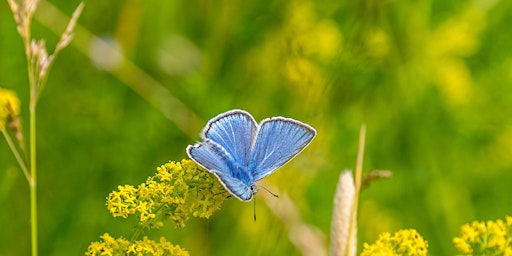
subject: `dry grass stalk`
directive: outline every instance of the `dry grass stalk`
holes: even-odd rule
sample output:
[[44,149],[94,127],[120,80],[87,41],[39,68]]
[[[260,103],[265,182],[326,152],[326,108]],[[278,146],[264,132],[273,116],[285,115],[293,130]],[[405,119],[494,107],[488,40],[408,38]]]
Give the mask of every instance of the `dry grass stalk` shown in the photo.
[[37,8],[39,0],[22,0],[18,2],[14,0],[7,0],[14,15],[14,18],[17,24],[17,28],[18,32],[24,40],[26,46],[30,40],[30,29],[32,18]]
[[350,227],[353,217],[353,212],[356,190],[353,175],[351,171],[345,171],[340,175],[334,199],[334,206],[331,227],[331,237],[330,254],[334,256],[351,256],[356,254],[356,228],[351,229]]
[[55,54],[61,50],[69,45],[74,35],[73,31],[76,25],[77,21],[80,16],[84,6],[84,4],[82,1],[77,7],[72,15],[70,20],[57,45],[55,51],[54,55]]

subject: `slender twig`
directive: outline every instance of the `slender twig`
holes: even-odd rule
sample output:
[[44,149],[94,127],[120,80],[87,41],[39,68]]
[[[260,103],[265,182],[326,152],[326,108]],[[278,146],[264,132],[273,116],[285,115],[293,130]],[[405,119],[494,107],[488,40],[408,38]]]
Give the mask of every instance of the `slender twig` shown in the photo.
[[8,144],[16,159],[26,178],[29,183],[30,183],[30,175],[27,167],[18,150],[14,144],[11,138],[11,137],[5,128],[1,129],[6,141],[7,141]]

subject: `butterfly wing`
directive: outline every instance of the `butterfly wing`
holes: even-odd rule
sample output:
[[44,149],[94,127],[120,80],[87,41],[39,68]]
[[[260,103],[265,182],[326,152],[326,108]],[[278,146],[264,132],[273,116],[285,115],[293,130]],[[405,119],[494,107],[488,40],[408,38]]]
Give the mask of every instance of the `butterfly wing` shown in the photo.
[[228,191],[234,196],[243,201],[249,201],[252,197],[253,193],[248,185],[247,185],[234,175],[233,170],[237,170],[237,164],[231,155],[220,145],[210,139],[206,139],[202,142],[197,143],[193,146],[187,146],[187,153],[192,160],[205,169],[214,174]]
[[221,114],[216,117],[211,119],[207,124],[202,133],[202,137],[210,139],[224,148],[233,158],[235,162],[242,164],[246,166],[250,157],[252,144],[256,134],[257,126],[256,122],[252,116],[248,112],[241,110],[232,110]]
[[273,117],[262,121],[260,125],[249,163],[248,168],[252,175],[255,181],[259,180],[272,173],[277,169],[289,161],[304,149],[312,140],[316,135],[316,130],[307,124],[289,118],[277,117]]

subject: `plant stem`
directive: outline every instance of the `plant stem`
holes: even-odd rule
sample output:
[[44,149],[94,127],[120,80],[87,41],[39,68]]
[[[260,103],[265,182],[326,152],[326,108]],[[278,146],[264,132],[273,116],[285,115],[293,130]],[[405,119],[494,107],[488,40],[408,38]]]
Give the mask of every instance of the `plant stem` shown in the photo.
[[19,153],[18,149],[17,149],[12,140],[6,129],[1,129],[4,136],[8,144],[23,172],[29,184],[30,184],[30,175],[26,165],[24,161]]
[[364,153],[365,139],[366,131],[366,127],[364,123],[361,127],[360,131],[359,142],[359,148],[358,152],[356,165],[355,182],[356,192],[357,196],[359,196],[359,192],[361,188],[362,178],[363,161]]
[[30,167],[30,176],[31,178],[29,183],[30,189],[30,209],[31,217],[30,215],[31,223],[31,240],[32,256],[38,256],[38,221],[37,214],[37,180],[36,157],[36,98],[34,94],[35,92],[32,90],[30,102]]
[[[349,229],[349,234],[347,246],[347,251],[345,255],[349,255],[350,250],[349,247],[354,244],[353,239],[357,239],[357,237],[352,235],[355,232],[357,232],[357,217],[359,197],[360,196],[362,179],[363,160],[364,152],[365,141],[366,131],[366,126],[367,125],[363,124],[360,129],[359,142],[359,148],[357,158],[355,176],[355,190],[354,201],[351,215],[351,219]],[[353,250],[354,252],[357,250]]]
[[132,243],[139,238],[140,235],[145,227],[144,225],[139,224],[137,227],[137,228],[132,236],[132,237],[130,241]]

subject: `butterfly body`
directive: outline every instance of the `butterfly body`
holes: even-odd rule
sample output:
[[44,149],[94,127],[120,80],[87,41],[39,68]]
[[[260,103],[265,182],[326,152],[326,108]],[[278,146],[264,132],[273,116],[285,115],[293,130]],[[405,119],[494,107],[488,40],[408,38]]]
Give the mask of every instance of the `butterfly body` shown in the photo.
[[201,134],[202,141],[187,147],[187,153],[191,159],[204,168],[215,175],[228,191],[234,196],[243,201],[249,201],[257,191],[255,182],[269,175],[290,160],[304,149],[316,135],[316,130],[308,125],[290,118],[278,117],[268,118],[257,124],[253,117],[247,112],[242,110],[231,110],[211,119],[204,128]]

